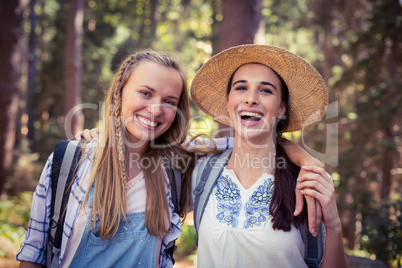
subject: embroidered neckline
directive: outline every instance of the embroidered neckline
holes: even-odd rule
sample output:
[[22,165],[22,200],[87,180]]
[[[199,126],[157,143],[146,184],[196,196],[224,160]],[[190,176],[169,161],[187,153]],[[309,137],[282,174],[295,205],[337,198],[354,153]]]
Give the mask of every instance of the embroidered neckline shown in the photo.
[[126,190],[131,188],[135,186],[137,182],[138,182],[144,179],[144,175],[142,171],[138,174],[138,175],[131,179],[126,183],[125,188]]
[[227,168],[227,166],[225,166],[223,171],[222,174],[226,174],[230,175],[231,179],[236,181],[236,183],[240,188],[241,186],[242,190],[246,192],[253,191],[255,190],[256,186],[260,184],[260,182],[266,179],[272,179],[270,180],[274,181],[275,177],[274,175],[264,172],[262,174],[258,180],[250,187],[246,189],[242,184],[237,176],[234,171],[234,170]]
[[223,172],[218,179],[216,184],[214,187],[214,196],[216,200],[216,219],[221,223],[234,228],[249,229],[253,229],[254,226],[260,226],[266,223],[269,216],[269,208],[272,197],[274,184],[273,176],[268,176],[264,174],[251,188],[241,190],[238,183],[234,182],[235,178],[230,175],[234,174],[230,172]]

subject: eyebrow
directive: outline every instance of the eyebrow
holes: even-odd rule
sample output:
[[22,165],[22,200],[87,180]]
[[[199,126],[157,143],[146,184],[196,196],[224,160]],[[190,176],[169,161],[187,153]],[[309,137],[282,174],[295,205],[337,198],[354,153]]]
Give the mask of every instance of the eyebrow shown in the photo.
[[[153,92],[156,92],[156,90],[149,86],[145,85],[141,85],[141,86],[146,88]],[[179,100],[179,98],[175,96],[171,95],[170,95],[166,97],[168,98],[175,99],[175,100]]]
[[[269,82],[261,81],[260,83],[263,85],[271,86],[276,90],[278,89],[273,84]],[[235,82],[231,85],[233,86],[237,84],[238,83],[247,83],[247,80],[239,80]]]
[[271,86],[276,90],[278,89],[275,87],[276,86],[271,83],[262,81],[261,84],[269,86]]

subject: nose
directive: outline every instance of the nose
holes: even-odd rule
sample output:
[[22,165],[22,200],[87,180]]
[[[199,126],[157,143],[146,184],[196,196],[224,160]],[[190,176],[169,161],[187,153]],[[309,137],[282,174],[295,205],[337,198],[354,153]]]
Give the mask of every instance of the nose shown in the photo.
[[161,103],[162,102],[155,102],[148,105],[148,112],[155,117],[156,117],[160,116],[163,112],[163,107]]
[[256,91],[252,90],[249,90],[245,96],[244,99],[244,103],[251,106],[257,105],[259,103],[258,100],[257,94]]

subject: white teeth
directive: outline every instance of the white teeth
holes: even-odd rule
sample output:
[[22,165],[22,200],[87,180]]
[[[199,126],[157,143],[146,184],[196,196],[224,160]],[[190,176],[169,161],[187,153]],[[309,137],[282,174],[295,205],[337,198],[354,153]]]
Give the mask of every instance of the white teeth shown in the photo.
[[137,116],[137,119],[143,123],[147,125],[152,127],[156,127],[157,126],[157,122],[148,120],[149,119],[144,118],[140,116]]
[[240,114],[240,116],[247,116],[251,117],[260,118],[258,119],[262,118],[262,115],[258,113],[252,112],[242,111]]

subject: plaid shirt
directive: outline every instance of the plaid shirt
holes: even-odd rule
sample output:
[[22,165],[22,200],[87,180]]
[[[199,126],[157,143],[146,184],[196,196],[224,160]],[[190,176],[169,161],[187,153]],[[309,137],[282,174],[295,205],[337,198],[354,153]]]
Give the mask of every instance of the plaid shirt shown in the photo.
[[[52,183],[51,179],[52,175],[52,170],[53,152],[49,157],[43,170],[38,185],[35,190],[32,203],[29,225],[26,235],[25,240],[22,244],[15,259],[44,264],[46,263],[46,246],[49,228],[52,193]],[[66,217],[63,227],[63,235],[59,263],[60,263],[64,254],[68,240],[70,236],[75,221],[78,216],[88,183],[84,183],[80,186],[83,176],[87,168],[90,167],[90,157],[87,155],[79,169],[77,174],[77,178],[72,185],[69,203],[69,208],[66,213]],[[89,168],[87,175],[86,178],[91,173]]]

